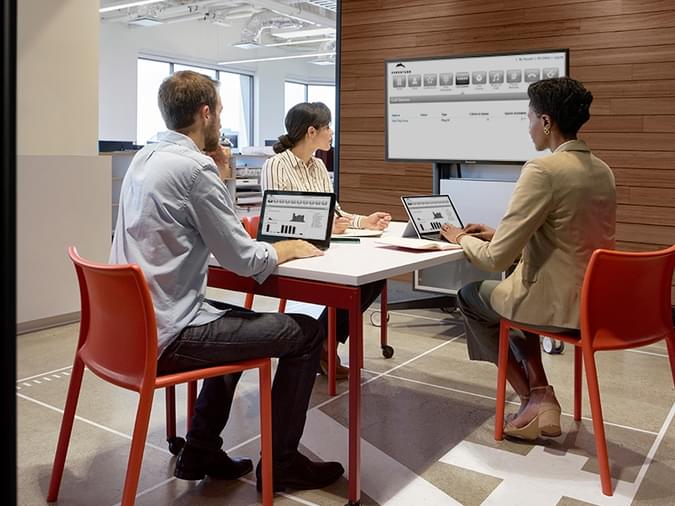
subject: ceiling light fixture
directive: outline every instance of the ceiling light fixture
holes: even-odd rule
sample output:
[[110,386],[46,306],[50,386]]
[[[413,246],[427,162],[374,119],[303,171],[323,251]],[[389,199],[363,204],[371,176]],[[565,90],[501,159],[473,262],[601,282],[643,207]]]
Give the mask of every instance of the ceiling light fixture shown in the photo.
[[142,16],[135,19],[128,21],[129,22],[126,24],[146,27],[159,25],[164,23],[156,18],[146,16]]
[[317,28],[309,28],[297,30],[275,32],[271,34],[275,37],[286,39],[293,39],[302,37],[317,36],[326,36],[330,35],[334,36],[336,32],[336,28],[324,27]]
[[257,13],[257,11],[253,10],[247,10],[249,11],[235,12],[227,13],[226,12],[225,17],[227,20],[246,19]]
[[126,8],[139,6],[162,2],[164,0],[136,0],[138,1],[133,1],[105,7],[100,8],[99,11],[101,13],[109,12]]
[[256,41],[242,41],[232,44],[232,46],[241,49],[255,49],[261,47]]
[[228,65],[246,63],[251,63],[267,61],[274,61],[292,59],[308,58],[328,56],[335,55],[335,52],[327,52],[323,53],[312,53],[297,55],[290,55],[274,57],[266,57],[242,60],[228,61],[218,63],[218,65]]
[[325,38],[311,39],[292,41],[291,40],[283,42],[276,43],[264,44],[264,47],[273,47],[293,45],[309,44],[313,43],[326,42],[336,40],[330,36]]

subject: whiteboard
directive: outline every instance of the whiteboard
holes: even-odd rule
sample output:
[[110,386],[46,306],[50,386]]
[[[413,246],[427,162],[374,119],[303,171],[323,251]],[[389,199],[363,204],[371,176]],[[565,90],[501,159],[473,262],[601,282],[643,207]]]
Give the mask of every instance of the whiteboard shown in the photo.
[[516,183],[511,181],[494,181],[482,179],[471,179],[458,178],[454,179],[440,179],[440,193],[449,195],[464,225],[471,223],[482,223],[494,228],[498,225],[506,211],[512,193]]

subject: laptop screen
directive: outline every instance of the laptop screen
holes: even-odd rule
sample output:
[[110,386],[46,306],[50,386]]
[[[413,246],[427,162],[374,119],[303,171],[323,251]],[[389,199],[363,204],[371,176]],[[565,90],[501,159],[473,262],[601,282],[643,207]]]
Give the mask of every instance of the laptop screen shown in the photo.
[[424,195],[422,196],[402,196],[401,199],[409,216],[411,222],[420,236],[427,234],[438,234],[443,224],[448,223],[456,226],[462,228],[463,225],[448,195]]
[[258,241],[273,242],[289,239],[303,239],[321,248],[329,247],[335,203],[335,193],[329,193],[268,190],[264,193],[257,237]]

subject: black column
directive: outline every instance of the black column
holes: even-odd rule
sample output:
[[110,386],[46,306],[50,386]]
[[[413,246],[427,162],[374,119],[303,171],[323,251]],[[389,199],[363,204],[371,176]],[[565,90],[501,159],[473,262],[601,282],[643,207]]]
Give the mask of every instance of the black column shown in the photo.
[[16,307],[16,202],[15,198],[16,162],[16,0],[4,0],[2,4],[2,73],[3,77],[1,86],[2,98],[2,140],[0,176],[0,193],[1,219],[0,230],[1,244],[0,249],[2,257],[1,265],[2,279],[1,283],[3,315],[0,319],[2,326],[0,337],[1,346],[2,402],[3,410],[2,417],[7,429],[0,438],[1,443],[0,454],[5,462],[1,486],[2,504],[15,505],[16,501]]

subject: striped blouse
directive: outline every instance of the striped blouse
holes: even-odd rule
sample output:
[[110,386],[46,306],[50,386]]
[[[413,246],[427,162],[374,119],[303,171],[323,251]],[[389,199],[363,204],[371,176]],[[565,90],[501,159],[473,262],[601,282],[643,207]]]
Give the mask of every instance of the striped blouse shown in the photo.
[[[307,164],[288,149],[266,160],[262,169],[260,182],[262,190],[306,191],[334,193],[334,189],[324,162],[320,159],[313,156]],[[360,228],[361,215],[347,213],[341,209],[340,205],[336,201],[336,212],[351,219],[351,228]]]

